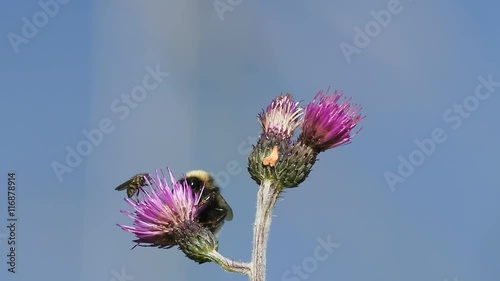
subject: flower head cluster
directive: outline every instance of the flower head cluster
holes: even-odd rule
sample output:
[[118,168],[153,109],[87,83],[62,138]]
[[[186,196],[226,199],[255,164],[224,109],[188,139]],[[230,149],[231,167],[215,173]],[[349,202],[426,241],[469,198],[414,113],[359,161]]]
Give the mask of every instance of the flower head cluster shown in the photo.
[[[276,183],[282,187],[295,187],[305,180],[317,158],[318,154],[327,150],[350,142],[353,136],[357,134],[359,130],[352,135],[352,131],[363,118],[360,113],[361,109],[359,105],[351,104],[350,99],[343,97],[341,92],[334,91],[332,95],[328,95],[328,89],[327,92],[320,91],[308,105],[303,110],[298,103],[294,102],[290,94],[285,96],[281,95],[272,101],[265,111],[258,116],[262,126],[262,133],[256,145],[250,154],[248,160],[248,169],[252,178],[259,184],[266,179]],[[299,126],[301,130],[299,136],[294,142],[290,141],[294,131]]]
[[303,108],[298,105],[299,103],[293,101],[290,94],[286,95],[281,95],[274,99],[269,106],[258,115],[258,117],[261,123],[264,134],[269,135],[278,135],[285,139],[290,139],[292,136],[295,129],[301,125],[299,119],[303,112]]
[[350,142],[353,136],[357,134],[359,130],[353,134],[351,134],[352,129],[364,118],[360,115],[361,106],[350,103],[350,100],[345,97],[342,98],[342,92],[335,91],[329,97],[328,91],[324,95],[322,90],[316,95],[312,102],[307,105],[304,114],[301,133],[299,137],[300,141],[316,150],[318,153]]
[[126,202],[133,208],[134,212],[121,211],[134,220],[133,226],[127,226],[118,224],[122,229],[138,237],[134,242],[141,246],[168,248],[178,245],[189,258],[202,263],[207,261],[203,255],[217,248],[217,241],[211,232],[207,229],[199,225],[197,218],[201,211],[198,205],[202,193],[195,194],[186,182],[179,183],[175,179],[170,170],[168,170],[171,186],[167,182],[167,178],[162,174],[162,178],[156,171],[156,177],[144,177],[150,188],[150,192],[142,191],[142,198],[136,202],[127,198]]

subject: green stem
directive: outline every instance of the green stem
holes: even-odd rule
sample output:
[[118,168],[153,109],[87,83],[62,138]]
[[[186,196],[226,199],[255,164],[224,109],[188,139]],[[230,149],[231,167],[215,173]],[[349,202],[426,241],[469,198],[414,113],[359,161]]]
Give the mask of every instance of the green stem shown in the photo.
[[266,273],[266,257],[267,245],[271,222],[272,212],[280,193],[280,190],[274,187],[270,181],[263,181],[260,186],[257,198],[257,208],[254,226],[253,249],[252,256],[252,260],[250,264],[250,281],[265,281]]
[[249,276],[251,271],[249,263],[246,263],[234,261],[223,256],[218,252],[214,250],[210,253],[208,255],[210,259],[214,262],[218,264],[225,270],[229,272],[231,272],[243,274]]

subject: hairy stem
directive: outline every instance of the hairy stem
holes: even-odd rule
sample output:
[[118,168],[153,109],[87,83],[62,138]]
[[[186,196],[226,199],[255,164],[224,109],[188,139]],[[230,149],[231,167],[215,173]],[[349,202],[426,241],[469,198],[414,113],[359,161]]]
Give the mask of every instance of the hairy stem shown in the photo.
[[225,270],[229,272],[231,272],[243,274],[249,276],[251,271],[250,264],[248,263],[239,262],[226,258],[218,252],[214,250],[210,253],[208,255],[210,259],[214,262],[218,264]]
[[260,186],[257,198],[257,208],[254,226],[253,249],[252,256],[252,260],[250,264],[250,281],[265,281],[266,267],[266,254],[268,237],[271,223],[272,212],[280,193],[280,190],[274,187],[270,181],[263,181]]

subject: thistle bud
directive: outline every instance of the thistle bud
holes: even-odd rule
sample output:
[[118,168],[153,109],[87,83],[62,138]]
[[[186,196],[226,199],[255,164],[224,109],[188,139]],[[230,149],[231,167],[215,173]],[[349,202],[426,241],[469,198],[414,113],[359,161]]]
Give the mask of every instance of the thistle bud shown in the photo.
[[281,181],[280,175],[283,175],[283,157],[290,149],[291,138],[296,128],[300,126],[300,120],[303,110],[297,103],[293,101],[291,95],[281,95],[272,101],[265,111],[261,112],[258,116],[262,127],[262,132],[248,159],[248,169],[252,179],[259,184],[263,181],[267,179],[271,180],[279,185]]
[[179,246],[179,249],[183,251],[188,258],[197,262],[201,264],[206,262],[211,261],[208,254],[212,252],[212,251],[216,251],[218,247],[218,243],[214,235],[211,231],[206,228],[202,227],[196,223],[185,223],[185,224],[174,230],[173,233],[176,242]]
[[318,154],[314,149],[299,142],[295,142],[282,157],[281,165],[279,165],[283,168],[278,171],[278,177],[282,186],[286,188],[291,188],[296,187],[304,181],[307,177],[316,161]]

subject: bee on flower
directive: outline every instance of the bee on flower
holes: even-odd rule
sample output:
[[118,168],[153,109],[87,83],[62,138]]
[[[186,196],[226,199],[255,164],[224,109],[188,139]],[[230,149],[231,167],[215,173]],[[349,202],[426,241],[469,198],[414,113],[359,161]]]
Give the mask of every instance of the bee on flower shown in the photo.
[[142,197],[134,201],[129,198],[124,199],[132,208],[134,212],[120,211],[133,219],[133,226],[117,225],[124,230],[134,235],[136,245],[163,248],[170,248],[177,246],[191,259],[201,263],[209,261],[209,254],[217,249],[218,244],[214,232],[200,221],[200,217],[206,210],[207,199],[202,197],[204,193],[204,187],[195,192],[188,180],[177,181],[170,170],[168,170],[170,185],[164,174],[160,175],[157,170],[156,177],[145,176],[145,180],[149,187],[149,192],[142,190]]

